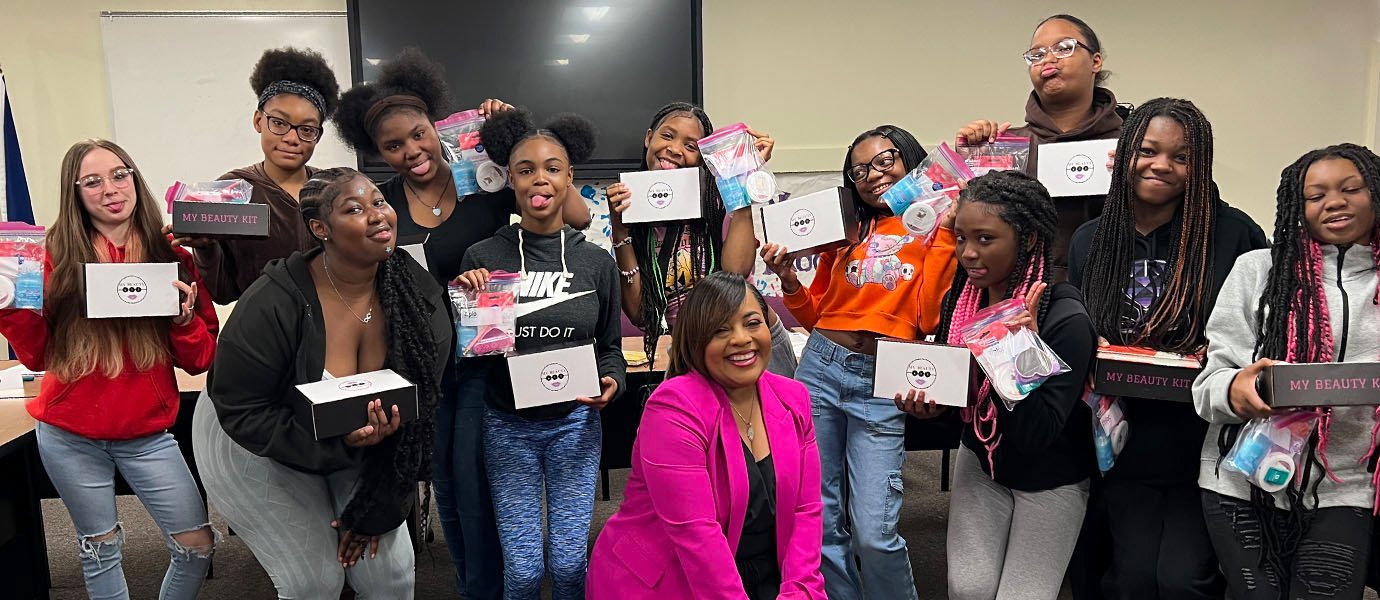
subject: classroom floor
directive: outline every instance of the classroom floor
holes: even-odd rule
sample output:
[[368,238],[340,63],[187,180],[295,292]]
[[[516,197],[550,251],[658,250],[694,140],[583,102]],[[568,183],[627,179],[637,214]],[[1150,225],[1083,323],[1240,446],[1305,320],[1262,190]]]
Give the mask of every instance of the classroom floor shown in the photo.
[[[947,525],[948,494],[939,491],[940,452],[908,452],[903,478],[907,490],[899,527],[907,540],[920,599],[944,599],[946,575],[944,538]],[[124,557],[124,566],[132,598],[156,598],[168,558],[155,525],[134,496],[123,496],[118,499],[120,514],[127,533]],[[226,537],[215,558],[215,577],[206,583],[200,597],[208,599],[239,599],[274,598],[272,583],[242,541],[236,537]],[[64,506],[57,500],[46,500],[43,505],[53,583],[52,600],[78,600],[86,597],[73,538],[73,529]],[[438,523],[434,517],[436,540],[422,548],[417,557],[416,597],[420,599],[455,598],[454,574]],[[596,499],[591,541],[604,522],[619,505],[628,470],[612,472],[611,501]],[[212,514],[217,530],[224,531],[224,521]],[[1366,599],[1378,598],[1373,592],[1367,591]],[[1066,589],[1060,599],[1070,597]]]

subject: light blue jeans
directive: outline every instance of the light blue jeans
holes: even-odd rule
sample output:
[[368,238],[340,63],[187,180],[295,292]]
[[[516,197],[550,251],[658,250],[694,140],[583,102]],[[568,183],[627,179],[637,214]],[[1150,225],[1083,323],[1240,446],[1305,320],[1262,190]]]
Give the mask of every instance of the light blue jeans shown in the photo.
[[[93,440],[39,421],[37,425],[37,440],[41,460],[71,517],[78,537],[79,554],[88,595],[94,600],[127,599],[129,595],[122,567],[122,547],[125,537],[117,513],[115,499],[115,473],[118,469],[163,532],[171,558],[158,597],[165,600],[195,598],[203,583],[214,550],[187,548],[171,536],[210,527],[206,506],[172,435],[165,432],[130,440],[114,441]],[[114,538],[102,541],[94,539],[115,532]]]
[[[893,400],[872,398],[871,389],[876,357],[852,352],[815,332],[810,335],[795,376],[810,392],[821,465],[823,512],[823,550],[821,568],[830,600],[880,599],[889,600],[916,599],[917,595],[906,543],[897,531],[903,492],[901,471],[904,457],[905,415],[895,407]],[[855,556],[860,560],[861,571],[855,565]]]

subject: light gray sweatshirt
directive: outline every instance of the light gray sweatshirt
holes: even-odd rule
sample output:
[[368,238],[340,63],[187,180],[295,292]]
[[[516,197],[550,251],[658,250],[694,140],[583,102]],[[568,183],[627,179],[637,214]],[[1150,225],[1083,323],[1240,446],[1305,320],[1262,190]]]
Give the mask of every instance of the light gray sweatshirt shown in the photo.
[[[1202,446],[1199,487],[1227,496],[1248,501],[1251,484],[1240,473],[1218,468],[1218,438],[1223,425],[1243,422],[1230,408],[1229,389],[1239,370],[1253,363],[1257,337],[1256,305],[1264,293],[1271,265],[1269,248],[1241,255],[1223,286],[1205,329],[1209,343],[1206,367],[1192,386],[1197,413],[1212,424]],[[1340,362],[1380,361],[1380,307],[1376,307],[1377,273],[1372,247],[1355,245],[1342,254],[1336,246],[1322,247],[1322,275],[1334,345],[1334,359]],[[1372,508],[1374,492],[1370,473],[1360,459],[1369,451],[1375,418],[1374,407],[1338,407],[1333,412],[1327,457],[1333,472],[1343,483],[1332,482],[1316,464],[1304,486],[1307,509],[1341,506]],[[1289,503],[1282,492],[1275,494],[1276,506],[1287,509]],[[1312,487],[1318,480],[1318,507],[1312,506]]]

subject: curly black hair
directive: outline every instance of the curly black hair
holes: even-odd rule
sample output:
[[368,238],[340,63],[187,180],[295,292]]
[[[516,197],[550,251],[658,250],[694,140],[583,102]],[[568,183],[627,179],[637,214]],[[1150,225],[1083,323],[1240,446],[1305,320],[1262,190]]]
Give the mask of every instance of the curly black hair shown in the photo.
[[[381,443],[366,449],[363,470],[357,484],[358,489],[345,508],[341,517],[344,527],[370,536],[385,533],[355,530],[354,524],[367,521],[366,516],[377,510],[380,498],[406,498],[415,488],[416,481],[430,481],[434,420],[428,417],[433,415],[441,395],[440,384],[435,370],[439,348],[430,328],[431,304],[419,291],[416,279],[403,252],[395,252],[380,265],[375,281],[375,290],[385,316],[389,344],[385,365],[417,386],[419,418],[404,425]],[[336,198],[360,173],[352,168],[338,167],[317,172],[301,189],[300,210],[304,221],[324,218]]]
[[522,142],[535,137],[542,137],[555,142],[565,150],[571,165],[583,163],[592,155],[596,145],[597,131],[592,123],[584,117],[573,113],[564,113],[554,117],[542,128],[537,128],[530,112],[523,107],[489,116],[480,131],[480,139],[489,157],[497,164],[508,166],[513,152]]
[[[341,96],[339,109],[334,120],[339,134],[357,152],[371,155],[377,153],[373,137],[375,132],[370,130],[366,121],[366,115],[377,102],[391,96],[409,96],[419,99],[426,107],[425,116],[432,122],[449,115],[452,102],[441,65],[433,61],[415,47],[408,47],[382,66],[375,82],[357,84]],[[422,111],[411,106],[393,106],[377,117],[381,120],[396,111]]]
[[321,115],[323,120],[330,117],[340,104],[339,87],[334,72],[321,54],[313,50],[285,47],[265,51],[255,66],[250,78],[250,84],[256,96],[261,95],[268,86],[277,81],[289,81],[311,87],[321,94],[324,101],[325,114]]

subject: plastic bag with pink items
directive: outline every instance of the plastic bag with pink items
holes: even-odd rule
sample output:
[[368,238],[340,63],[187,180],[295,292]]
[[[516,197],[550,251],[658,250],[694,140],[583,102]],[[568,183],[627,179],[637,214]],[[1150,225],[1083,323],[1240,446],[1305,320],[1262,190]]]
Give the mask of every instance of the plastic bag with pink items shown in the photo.
[[482,191],[497,192],[507,185],[507,171],[489,158],[481,142],[479,132],[487,118],[476,108],[453,114],[435,124],[439,136],[449,154],[446,158],[449,162],[459,198]]
[[1025,327],[1012,328],[1006,324],[1013,321],[1027,308],[1021,298],[1012,298],[990,306],[975,313],[972,319],[960,328],[961,337],[986,375],[993,388],[1003,400],[1009,410],[1014,410],[1015,406],[1049,378],[1069,371],[1070,367],[1044,343],[1035,332]]
[[960,138],[956,151],[962,157],[975,176],[980,176],[992,171],[1013,170],[1024,171],[1029,161],[1031,139],[1027,137],[1006,135],[999,135],[993,141],[974,144],[969,144],[966,139]]
[[46,231],[44,227],[18,222],[2,222],[0,226],[0,309],[27,309],[42,313],[44,296],[44,263],[46,255],[45,242]]
[[515,350],[517,292],[521,281],[521,274],[501,271],[493,271],[484,290],[470,289],[456,282],[449,284],[448,291],[455,310],[455,320],[457,339],[457,358],[502,354]]
[[941,143],[939,147],[929,154],[911,171],[884,191],[881,198],[902,221],[909,233],[926,243],[930,241],[958,197],[959,183],[971,180],[974,175],[962,158],[945,143]]
[[771,201],[777,191],[775,177],[767,170],[755,146],[756,140],[744,123],[736,123],[721,128],[699,140],[698,146],[705,163],[714,175],[726,211],[730,213],[754,203],[764,204]]
[[207,182],[185,183],[177,180],[166,192],[165,197],[168,213],[173,213],[173,203],[179,201],[214,202],[249,203],[252,196],[253,185],[242,179],[230,179]]

